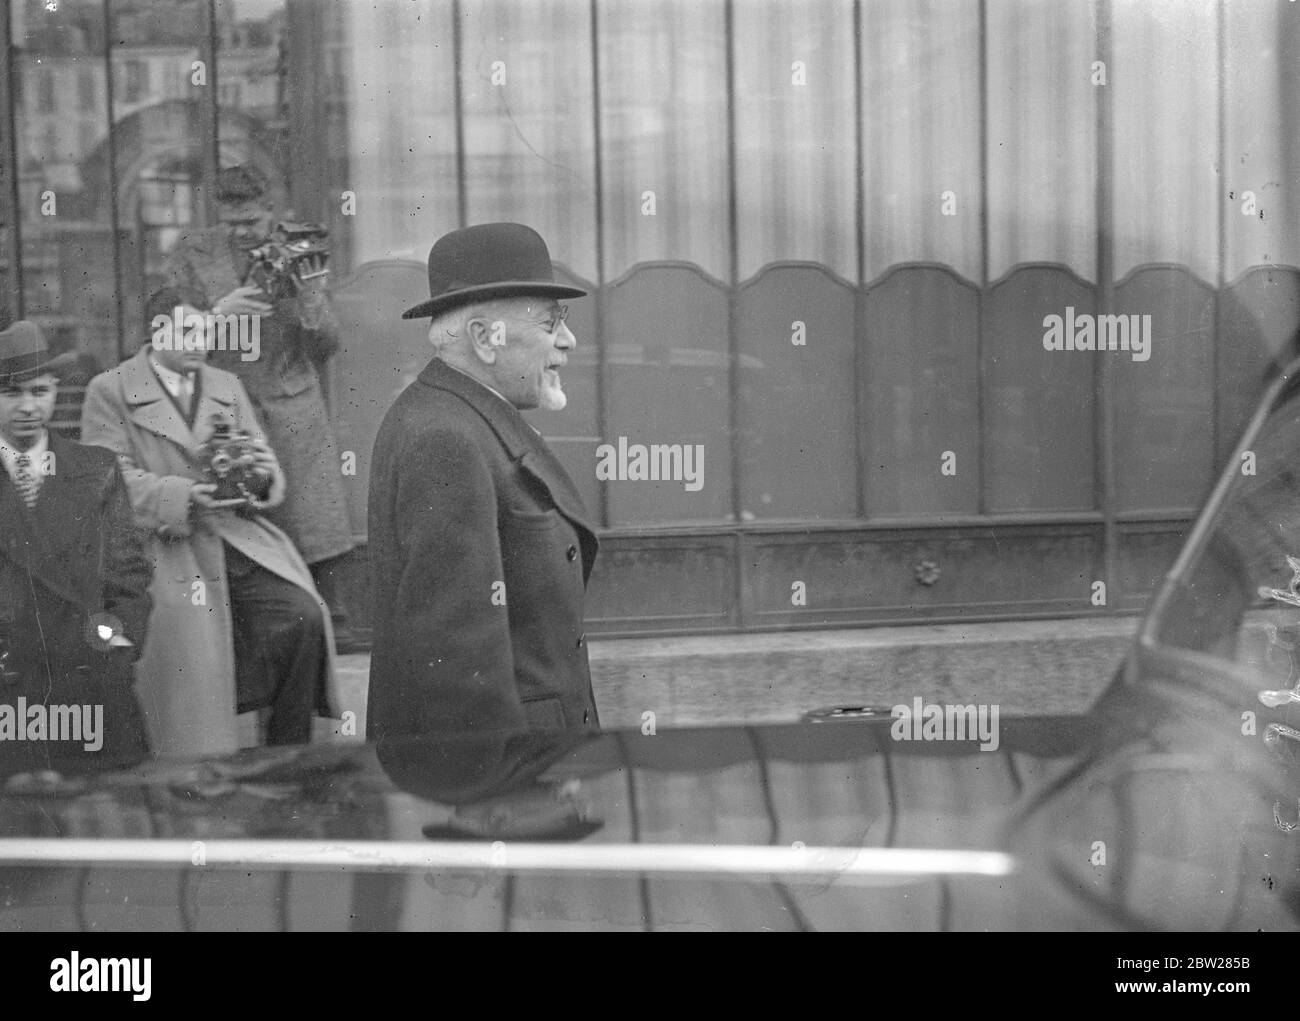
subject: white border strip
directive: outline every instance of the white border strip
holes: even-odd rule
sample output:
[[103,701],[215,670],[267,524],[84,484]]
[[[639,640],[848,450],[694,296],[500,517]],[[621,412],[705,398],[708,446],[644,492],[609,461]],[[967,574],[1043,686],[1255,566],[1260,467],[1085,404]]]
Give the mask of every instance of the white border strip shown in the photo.
[[363,871],[470,870],[553,873],[689,873],[798,879],[803,877],[863,879],[944,875],[1006,876],[1016,867],[1013,857],[999,852],[924,849],[608,843],[562,844],[518,842],[434,842],[344,841],[49,839],[0,839],[0,865],[52,867],[73,865],[347,869]]

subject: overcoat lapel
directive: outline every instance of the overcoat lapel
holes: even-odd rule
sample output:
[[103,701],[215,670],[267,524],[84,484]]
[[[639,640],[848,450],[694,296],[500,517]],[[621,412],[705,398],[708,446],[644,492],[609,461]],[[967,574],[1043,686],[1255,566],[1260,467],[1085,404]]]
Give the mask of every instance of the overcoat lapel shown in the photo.
[[227,415],[238,397],[226,380],[204,369],[200,370],[201,380],[197,391],[198,399],[193,428],[186,422],[174,402],[170,400],[148,362],[149,348],[145,345],[137,355],[123,365],[124,391],[132,420],[145,429],[172,441],[187,452],[192,452],[211,435],[211,419],[214,414]]
[[0,467],[0,554],[23,575],[33,574],[40,559],[35,520],[23,501],[8,472]]
[[589,573],[595,558],[598,544],[594,526],[589,518],[575,484],[548,446],[515,408],[476,381],[434,358],[419,375],[420,382],[451,392],[463,400],[484,419],[519,465],[545,487],[556,507],[579,531],[583,546],[584,576]]
[[566,470],[540,437],[534,436],[530,448],[520,456],[520,466],[545,485],[558,509],[574,524],[594,536],[594,528],[588,518],[580,495]]
[[68,563],[78,552],[67,548],[79,538],[81,515],[95,507],[99,476],[87,473],[72,449],[51,432],[48,449],[54,454],[54,472],[42,480],[35,507],[29,511],[7,472],[0,468],[0,521],[5,525],[0,531],[0,553],[22,572],[63,599],[76,605],[84,605],[85,597],[68,571]]
[[192,449],[196,444],[195,437],[174,402],[170,400],[148,362],[149,349],[147,345],[142,347],[136,356],[124,363],[122,367],[125,397],[132,420],[142,428],[168,439],[187,450]]
[[194,412],[192,433],[197,444],[205,442],[212,434],[212,421],[214,417],[234,423],[236,417],[234,407],[238,399],[235,390],[229,384],[229,377],[216,375],[205,367],[199,374],[196,393],[199,398]]

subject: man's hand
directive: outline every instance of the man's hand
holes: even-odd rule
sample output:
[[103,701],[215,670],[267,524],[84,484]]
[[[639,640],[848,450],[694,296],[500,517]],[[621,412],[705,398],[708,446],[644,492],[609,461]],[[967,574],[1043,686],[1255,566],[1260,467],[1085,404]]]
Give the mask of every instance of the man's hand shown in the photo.
[[254,471],[264,475],[273,475],[278,467],[278,460],[269,446],[265,441],[251,439],[246,443],[254,459],[252,467]]
[[285,497],[283,475],[274,453],[265,441],[257,440],[248,440],[248,447],[253,456],[252,471],[268,480],[264,487],[256,487],[250,505],[256,511],[270,510],[282,503]]
[[300,293],[307,298],[325,294],[325,282],[329,273],[326,256],[317,254],[303,257],[292,264],[290,274]]
[[207,511],[212,511],[241,506],[247,502],[241,498],[221,500],[214,499],[212,495],[218,487],[215,483],[195,483],[190,490],[190,499],[191,505]]
[[211,312],[220,315],[269,315],[273,310],[271,303],[253,297],[258,294],[265,297],[265,293],[257,285],[243,285],[223,296],[212,307]]

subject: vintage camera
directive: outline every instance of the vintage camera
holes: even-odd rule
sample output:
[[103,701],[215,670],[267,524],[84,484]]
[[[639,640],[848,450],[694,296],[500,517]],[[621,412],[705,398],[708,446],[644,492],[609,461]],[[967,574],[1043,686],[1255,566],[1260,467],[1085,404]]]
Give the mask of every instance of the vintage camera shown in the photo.
[[212,434],[199,450],[199,461],[204,467],[205,480],[217,484],[212,499],[219,500],[242,499],[247,502],[264,499],[271,485],[271,477],[254,469],[255,462],[250,433],[234,429],[229,421],[215,415],[211,418]]
[[279,221],[268,238],[248,250],[252,263],[247,277],[274,299],[293,294],[297,288],[297,281],[304,281],[328,275],[328,230],[320,223]]

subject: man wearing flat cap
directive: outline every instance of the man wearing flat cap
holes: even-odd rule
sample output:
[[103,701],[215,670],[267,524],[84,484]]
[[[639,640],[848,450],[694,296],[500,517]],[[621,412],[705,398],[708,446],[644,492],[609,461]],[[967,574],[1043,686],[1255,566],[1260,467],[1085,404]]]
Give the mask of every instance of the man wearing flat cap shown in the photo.
[[341,625],[338,595],[333,586],[333,567],[354,545],[346,508],[341,459],[326,407],[318,371],[338,348],[338,325],[321,275],[294,274],[289,285],[270,295],[248,279],[253,261],[249,251],[266,240],[272,228],[272,208],[267,198],[268,182],[252,164],[220,169],[214,185],[222,224],[183,236],[162,269],[167,284],[196,288],[203,297],[205,309],[219,315],[260,316],[260,353],[250,360],[242,350],[213,350],[210,365],[236,374],[249,396],[288,481],[284,503],[267,516],[289,535],[311,569],[320,591],[335,612],[335,626]]
[[134,526],[127,490],[115,457],[109,451],[63,439],[47,427],[54,410],[59,375],[74,362],[74,355],[52,356],[37,325],[23,320],[0,332],[0,621],[0,772],[54,769],[66,772],[119,768],[138,762],[149,754],[145,725],[133,688],[133,664],[143,649],[150,611],[151,566],[144,552],[145,535]]
[[374,638],[369,689],[368,734],[371,739],[512,729],[581,731],[598,729],[583,626],[583,594],[597,553],[597,539],[574,483],[521,411],[537,408],[560,411],[567,403],[559,373],[575,344],[561,299],[584,296],[583,291],[556,283],[548,249],[538,233],[517,223],[472,225],[437,240],[427,260],[431,299],[405,312],[403,318],[428,317],[435,356],[386,414],[375,442],[369,496],[369,537],[374,579]]

